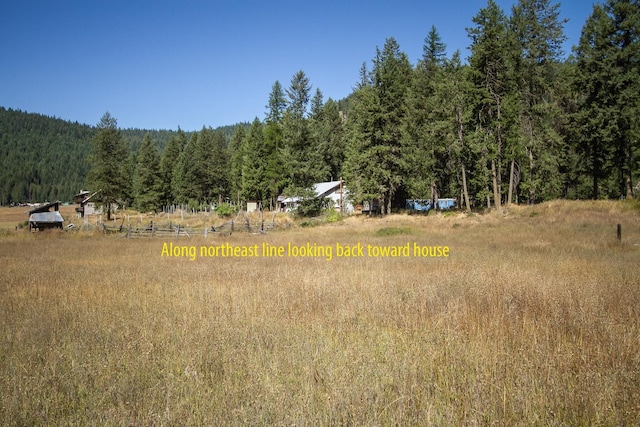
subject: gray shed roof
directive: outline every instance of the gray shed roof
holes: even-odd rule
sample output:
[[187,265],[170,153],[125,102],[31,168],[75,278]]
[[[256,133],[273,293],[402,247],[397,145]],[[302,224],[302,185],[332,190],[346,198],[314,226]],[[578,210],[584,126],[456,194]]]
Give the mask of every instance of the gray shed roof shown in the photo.
[[29,222],[34,223],[61,223],[64,221],[59,211],[54,211],[52,212],[46,212],[32,213],[29,218]]

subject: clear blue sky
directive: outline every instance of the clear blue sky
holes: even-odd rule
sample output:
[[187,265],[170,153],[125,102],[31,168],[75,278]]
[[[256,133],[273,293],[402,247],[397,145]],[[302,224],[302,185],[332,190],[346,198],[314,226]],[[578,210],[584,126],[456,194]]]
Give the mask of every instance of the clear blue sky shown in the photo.
[[[287,88],[295,71],[303,70],[309,78],[314,90],[319,87],[326,98],[340,99],[351,93],[363,61],[370,65],[377,46],[382,47],[387,37],[394,37],[414,64],[421,55],[424,39],[433,24],[447,45],[448,54],[459,48],[464,59],[468,56],[469,41],[465,28],[472,26],[471,18],[486,5],[486,0],[360,1],[280,1],[111,0],[3,0],[0,9],[0,106],[95,125],[106,110],[116,117],[121,128],[200,130],[203,125],[213,127],[264,118],[269,92],[277,79]],[[561,17],[570,19],[564,30],[568,38],[565,50],[569,54],[571,46],[577,44],[582,26],[592,10],[592,0],[568,0],[560,3]],[[497,0],[508,16],[516,0]]]

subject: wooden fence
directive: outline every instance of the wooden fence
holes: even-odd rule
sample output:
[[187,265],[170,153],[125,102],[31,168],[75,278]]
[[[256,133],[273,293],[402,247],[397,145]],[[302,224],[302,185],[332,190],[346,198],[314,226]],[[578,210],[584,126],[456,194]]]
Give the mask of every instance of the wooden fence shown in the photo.
[[202,227],[185,227],[179,224],[167,224],[159,225],[151,221],[148,225],[140,227],[132,227],[131,224],[116,226],[110,226],[104,223],[101,224],[102,231],[106,234],[111,234],[118,233],[123,235],[128,238],[139,237],[189,237],[199,235],[206,237],[211,234],[215,235],[228,236],[235,232],[264,233],[279,228],[287,228],[292,227],[290,223],[279,224],[274,221],[265,221],[263,217],[260,221],[251,222],[247,216],[239,215],[235,218],[221,224]]

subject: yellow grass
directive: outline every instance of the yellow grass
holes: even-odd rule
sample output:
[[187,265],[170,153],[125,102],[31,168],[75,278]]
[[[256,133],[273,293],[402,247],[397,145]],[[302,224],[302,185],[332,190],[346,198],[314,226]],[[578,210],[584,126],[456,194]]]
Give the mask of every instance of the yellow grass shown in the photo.
[[[354,217],[327,225],[261,234],[235,233],[230,236],[130,239],[93,233],[7,232],[0,240],[0,390],[0,425],[345,425],[638,425],[640,421],[640,218],[636,207],[616,202],[554,202],[532,207],[512,207],[508,214]],[[399,257],[300,257],[174,257],[162,256],[164,243],[189,247],[272,245],[362,246],[447,245],[450,256],[437,258]],[[617,223],[622,224],[623,242],[616,242]]]

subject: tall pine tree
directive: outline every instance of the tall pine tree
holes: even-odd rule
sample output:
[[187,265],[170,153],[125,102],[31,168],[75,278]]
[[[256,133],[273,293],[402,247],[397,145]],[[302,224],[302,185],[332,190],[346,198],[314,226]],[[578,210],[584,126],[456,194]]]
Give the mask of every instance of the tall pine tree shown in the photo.
[[405,145],[403,156],[405,160],[406,178],[409,196],[414,199],[429,199],[435,202],[441,192],[446,188],[447,180],[446,169],[448,162],[448,145],[452,142],[447,136],[448,125],[446,121],[445,101],[438,96],[437,90],[444,76],[444,66],[446,58],[446,46],[442,41],[435,27],[432,27],[424,42],[422,57],[419,61],[413,73],[409,94],[407,98],[407,114],[404,127]]
[[479,187],[478,196],[485,198],[489,207],[492,194],[495,207],[500,209],[503,192],[502,178],[505,156],[512,157],[514,151],[510,146],[514,141],[513,131],[517,113],[517,99],[515,95],[513,75],[514,62],[518,53],[513,34],[509,28],[506,16],[494,0],[488,0],[487,6],[481,10],[473,19],[475,26],[467,29],[468,34],[472,41],[469,61],[471,82],[473,86],[471,99],[476,130],[473,135],[474,143],[480,146],[481,155],[476,165],[477,170],[474,174],[475,185]]
[[161,202],[164,205],[168,205],[174,203],[176,200],[176,196],[172,190],[172,184],[173,171],[183,148],[186,143],[186,136],[182,130],[178,128],[178,135],[171,137],[161,156],[160,165],[160,171],[161,193],[162,193]]
[[633,184],[634,174],[638,169],[638,158],[640,133],[638,115],[640,104],[640,41],[639,37],[640,5],[637,1],[623,0],[609,0],[604,5],[596,4],[582,31],[579,45],[576,51],[578,71],[576,75],[575,88],[579,96],[579,110],[576,115],[576,121],[580,129],[577,147],[584,161],[586,172],[592,177],[592,197],[597,198],[602,194],[611,197],[633,197]]
[[134,206],[139,210],[143,212],[156,212],[160,209],[162,200],[162,184],[160,172],[160,158],[154,142],[151,138],[149,134],[146,134],[137,157],[137,163],[133,180]]
[[127,185],[127,178],[124,167],[127,156],[127,150],[120,132],[117,126],[117,120],[107,111],[97,125],[98,131],[92,139],[92,150],[90,159],[91,167],[87,179],[89,187],[99,193],[94,197],[99,206],[106,208],[107,220],[111,219],[111,213],[113,204],[118,202],[124,195]]
[[[518,4],[514,6],[510,20],[520,54],[516,58],[514,68],[519,100],[519,132],[520,142],[508,156],[511,161],[510,170],[514,170],[521,163],[528,165],[523,168],[524,182],[522,188],[530,204],[547,199],[560,197],[562,190],[562,182],[560,172],[564,141],[556,131],[555,121],[560,113],[555,91],[562,55],[562,45],[566,38],[563,32],[564,20],[559,19],[559,4],[551,4],[549,0],[519,0]],[[510,190],[513,185],[513,176],[510,176]]]

